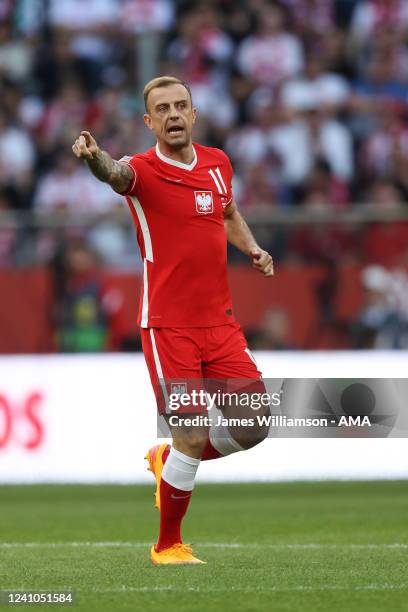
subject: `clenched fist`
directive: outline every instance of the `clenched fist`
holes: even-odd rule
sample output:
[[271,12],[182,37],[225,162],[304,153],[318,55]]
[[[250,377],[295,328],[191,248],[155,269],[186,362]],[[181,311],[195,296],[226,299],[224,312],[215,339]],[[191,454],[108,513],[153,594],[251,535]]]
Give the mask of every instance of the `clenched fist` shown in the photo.
[[249,254],[252,260],[253,267],[262,273],[267,277],[273,276],[274,274],[273,261],[271,256],[268,252],[258,247],[251,249]]
[[99,148],[95,140],[91,134],[87,131],[82,131],[78,139],[77,138],[72,148],[73,152],[78,158],[86,160],[91,160],[95,158],[99,150]]

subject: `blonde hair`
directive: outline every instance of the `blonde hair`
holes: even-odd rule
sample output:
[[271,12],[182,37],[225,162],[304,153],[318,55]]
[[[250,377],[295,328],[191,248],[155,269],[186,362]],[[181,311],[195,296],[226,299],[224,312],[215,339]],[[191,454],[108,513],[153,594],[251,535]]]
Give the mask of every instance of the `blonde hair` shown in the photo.
[[190,97],[192,103],[192,96],[190,88],[185,82],[178,78],[173,76],[161,76],[153,79],[148,82],[143,89],[143,93],[145,108],[148,112],[147,100],[150,93],[153,89],[161,87],[165,87],[174,84],[179,84],[185,87]]

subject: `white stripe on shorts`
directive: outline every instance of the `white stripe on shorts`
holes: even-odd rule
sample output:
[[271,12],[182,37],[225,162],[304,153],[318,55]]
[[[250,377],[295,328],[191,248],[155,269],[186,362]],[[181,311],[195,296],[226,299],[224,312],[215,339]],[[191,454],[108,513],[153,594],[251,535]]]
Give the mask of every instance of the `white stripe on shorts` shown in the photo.
[[157,376],[162,390],[165,402],[165,413],[171,412],[168,407],[169,403],[169,399],[166,387],[162,368],[158,352],[153,328],[150,328],[150,334],[152,345],[154,361],[155,363]]

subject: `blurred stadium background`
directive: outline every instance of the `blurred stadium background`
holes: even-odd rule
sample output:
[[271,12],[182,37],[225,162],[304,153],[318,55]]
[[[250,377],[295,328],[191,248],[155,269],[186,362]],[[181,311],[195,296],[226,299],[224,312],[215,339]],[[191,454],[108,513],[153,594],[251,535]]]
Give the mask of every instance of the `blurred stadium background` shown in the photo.
[[[173,0],[0,0],[0,364],[1,368],[0,423],[0,480],[142,479],[138,452],[154,431],[154,408],[135,321],[142,269],[131,220],[120,197],[98,181],[72,156],[71,145],[80,129],[89,129],[115,158],[143,150],[153,143],[142,122],[142,86],[156,74],[175,74],[190,83],[199,115],[195,138],[202,143],[223,148],[234,162],[236,199],[260,243],[274,254],[276,277],[265,282],[233,248],[230,253],[230,279],[237,314],[253,350],[258,351],[265,376],[320,376],[324,366],[326,376],[405,376],[408,342],[408,0],[207,0],[203,2]],[[116,454],[117,471],[100,461],[100,449],[107,448],[116,414],[120,433],[127,441]],[[84,453],[75,470],[70,451],[73,438]],[[142,413],[147,427],[139,428]],[[313,351],[325,351],[317,360]],[[97,419],[104,414],[104,427]]]

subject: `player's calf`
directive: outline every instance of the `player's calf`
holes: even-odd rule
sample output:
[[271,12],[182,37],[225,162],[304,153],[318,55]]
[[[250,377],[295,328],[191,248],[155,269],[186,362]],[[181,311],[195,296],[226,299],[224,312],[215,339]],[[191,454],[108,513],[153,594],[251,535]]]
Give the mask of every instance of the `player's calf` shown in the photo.
[[[269,430],[269,426],[264,423],[268,422],[267,418],[270,414],[270,407],[269,403],[266,405],[260,402],[260,398],[267,396],[263,380],[255,380],[236,389],[232,388],[234,391],[226,396],[228,399],[233,398],[233,402],[229,401],[221,407],[223,418],[222,424],[210,432],[210,440],[214,441],[217,448],[217,438],[226,440],[229,446],[234,447],[240,450],[245,450],[253,447],[259,444],[268,436]],[[224,442],[223,447],[227,444]],[[240,384],[239,380],[236,384]]]
[[235,428],[231,434],[233,438],[237,444],[242,447],[242,450],[247,450],[259,444],[267,438],[268,434],[269,428],[264,426],[252,426],[248,427],[241,427]]
[[195,458],[201,458],[205,447],[207,443],[209,434],[209,428],[207,427],[184,425],[184,420],[181,416],[178,420],[178,425],[171,426],[171,431],[173,439],[173,447],[185,455]]

